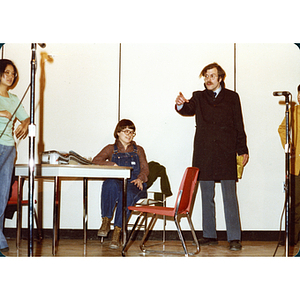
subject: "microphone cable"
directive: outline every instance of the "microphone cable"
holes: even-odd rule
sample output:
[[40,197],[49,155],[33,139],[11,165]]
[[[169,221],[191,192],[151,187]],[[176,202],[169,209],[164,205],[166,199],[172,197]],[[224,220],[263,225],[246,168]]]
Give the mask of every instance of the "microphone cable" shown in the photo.
[[277,245],[273,255],[274,258],[276,254],[279,247],[281,243],[282,225],[284,213],[286,209],[286,201],[285,199],[284,207],[281,215],[280,222],[279,235]]

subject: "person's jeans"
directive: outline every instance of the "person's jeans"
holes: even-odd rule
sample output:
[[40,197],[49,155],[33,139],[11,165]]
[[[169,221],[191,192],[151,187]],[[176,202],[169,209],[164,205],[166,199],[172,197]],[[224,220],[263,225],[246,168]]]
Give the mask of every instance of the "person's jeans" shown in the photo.
[[15,146],[7,146],[0,144],[0,249],[8,247],[6,239],[3,233],[3,229],[5,212],[6,207],[9,197],[11,187],[12,175],[14,166],[14,162],[16,155]]
[[[101,211],[102,217],[108,217],[110,220],[113,216],[113,213],[116,206],[114,222],[114,226],[122,227],[122,205],[123,185],[122,180],[114,179],[108,179],[103,182],[101,197]],[[136,202],[142,198],[147,198],[146,185],[147,184],[143,183],[143,191],[139,190],[137,186],[129,182],[128,181],[127,188],[127,207],[135,205]],[[130,215],[130,212],[127,208],[127,221]]]
[[[236,184],[235,180],[221,180],[221,186],[222,192],[227,233],[227,240],[230,241],[237,240],[241,241],[241,230],[239,212],[237,199],[236,192]],[[217,238],[216,226],[215,211],[215,203],[214,199],[215,193],[215,181],[200,181],[200,185],[202,197],[202,203],[203,237],[208,238]]]

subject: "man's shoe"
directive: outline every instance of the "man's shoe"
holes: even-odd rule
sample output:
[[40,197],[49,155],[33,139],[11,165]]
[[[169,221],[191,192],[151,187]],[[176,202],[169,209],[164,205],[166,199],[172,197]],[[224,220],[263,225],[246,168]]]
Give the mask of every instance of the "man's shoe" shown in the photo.
[[108,234],[110,230],[110,225],[111,219],[107,218],[109,217],[106,217],[102,218],[102,224],[99,230],[98,231],[97,236],[100,237],[107,237]]
[[109,246],[109,248],[114,249],[120,248],[118,247],[120,246],[119,239],[120,241],[121,228],[117,226],[115,226],[111,242]]
[[208,238],[202,237],[204,238],[199,239],[199,244],[203,246],[208,245],[218,245],[218,240],[214,238]]
[[238,251],[241,250],[242,246],[240,242],[241,241],[235,240],[234,241],[230,241],[230,250],[234,251]]

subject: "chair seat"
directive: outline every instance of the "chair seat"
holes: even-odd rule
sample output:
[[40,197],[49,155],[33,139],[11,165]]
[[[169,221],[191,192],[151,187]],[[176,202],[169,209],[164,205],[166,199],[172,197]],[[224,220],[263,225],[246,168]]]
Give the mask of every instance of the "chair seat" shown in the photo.
[[[8,205],[16,205],[18,204],[18,200],[17,199],[13,199],[11,198],[8,203]],[[28,205],[28,200],[22,200],[21,203],[22,207],[24,204],[24,206]],[[37,202],[38,201],[34,200],[34,204],[37,204]]]
[[[153,206],[149,206],[146,205],[142,206],[129,206],[128,209],[133,211],[137,211],[147,213],[157,214],[162,215],[174,217],[175,215],[176,209],[175,211],[174,207],[169,207]],[[186,214],[187,210],[184,210],[177,213],[178,215],[182,214]]]
[[163,206],[163,205],[165,201],[151,199],[145,198],[146,199],[141,199],[135,204],[136,206],[141,205],[158,205]]
[[128,209],[133,211],[137,211],[146,213],[150,213],[163,215],[168,216],[174,216],[175,214],[175,212],[174,207],[170,207],[152,206],[129,206]]

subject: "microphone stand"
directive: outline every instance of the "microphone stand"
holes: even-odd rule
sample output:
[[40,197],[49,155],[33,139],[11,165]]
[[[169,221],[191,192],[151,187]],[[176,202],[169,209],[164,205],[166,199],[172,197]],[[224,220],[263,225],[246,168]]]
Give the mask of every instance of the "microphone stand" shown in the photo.
[[29,183],[28,200],[29,198],[28,213],[28,256],[32,257],[33,255],[33,209],[34,199],[33,201],[34,195],[34,181],[35,159],[34,154],[35,138],[35,134],[36,128],[34,122],[35,93],[35,82],[36,60],[36,44],[32,42],[31,47],[32,54],[31,63],[31,76],[30,111],[30,123],[28,128],[29,146],[29,169],[28,171]]
[[290,197],[290,146],[289,131],[290,133],[289,124],[289,95],[288,93],[285,97],[286,110],[285,112],[286,130],[286,134],[285,155],[285,231],[286,235],[285,240],[285,254],[287,258],[289,255],[289,219]]

